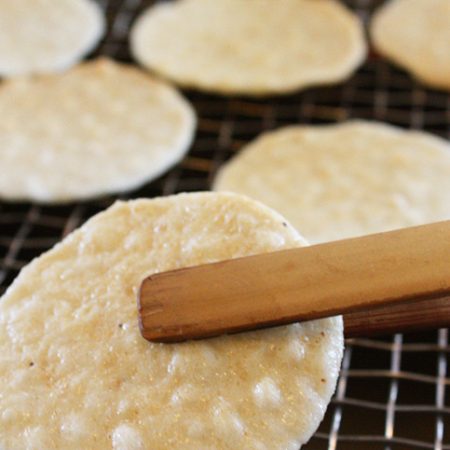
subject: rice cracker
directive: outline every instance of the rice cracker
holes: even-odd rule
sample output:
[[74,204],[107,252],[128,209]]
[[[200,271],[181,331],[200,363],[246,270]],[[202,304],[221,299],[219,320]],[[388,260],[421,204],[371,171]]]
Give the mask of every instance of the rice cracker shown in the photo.
[[342,4],[334,0],[256,0],[181,0],[170,3],[160,3],[147,10],[137,21],[132,30],[131,41],[132,51],[138,62],[183,86],[225,94],[264,95],[285,93],[306,88],[310,86],[336,83],[348,78],[362,62],[366,53],[366,48],[363,30],[358,18]]
[[138,328],[136,297],[142,279],[152,273],[203,263],[304,245],[303,239],[281,216],[255,201],[236,195],[220,193],[195,193],[155,199],[120,202],[94,217],[52,249],[25,267],[0,301],[0,364],[0,447],[6,449],[82,449],[147,450],[176,449],[197,450],[298,449],[317,428],[336,385],[343,349],[342,319],[338,317],[237,335],[180,344],[154,344],[143,339]]
[[439,89],[450,90],[450,0],[391,0],[382,6],[375,14],[371,23],[371,38],[376,49],[387,58],[410,72],[426,85]]
[[29,200],[41,202],[65,202],[134,189],[160,175],[184,156],[192,140],[196,121],[193,109],[174,88],[135,68],[103,59],[99,59],[78,66],[63,74],[9,80],[0,86],[0,165],[2,172],[0,179],[0,197],[7,200]]
[[219,172],[214,184],[214,189],[241,193],[263,202],[283,214],[311,243],[315,243],[352,237],[426,223],[450,218],[450,145],[447,141],[423,132],[404,130],[381,123],[364,121],[352,121],[341,124],[321,126],[292,126],[264,134],[248,145]]
[[96,2],[91,0],[0,0],[0,76],[8,77],[20,75],[58,72],[68,68],[77,62],[97,45],[104,32],[105,24],[103,13]]

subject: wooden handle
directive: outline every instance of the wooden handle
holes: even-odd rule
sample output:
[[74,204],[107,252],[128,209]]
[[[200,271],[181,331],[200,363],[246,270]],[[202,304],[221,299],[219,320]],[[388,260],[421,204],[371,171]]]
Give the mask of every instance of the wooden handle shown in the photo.
[[450,297],[442,297],[444,298],[431,299],[396,305],[377,308],[372,310],[349,313],[344,315],[344,333],[346,338],[367,337],[399,333],[428,330],[440,328],[445,328],[450,326]]
[[146,339],[162,342],[173,342],[242,331],[376,308],[385,305],[440,298],[450,295],[450,220],[439,223],[312,246],[219,262],[152,275],[143,281],[139,296],[140,330]]

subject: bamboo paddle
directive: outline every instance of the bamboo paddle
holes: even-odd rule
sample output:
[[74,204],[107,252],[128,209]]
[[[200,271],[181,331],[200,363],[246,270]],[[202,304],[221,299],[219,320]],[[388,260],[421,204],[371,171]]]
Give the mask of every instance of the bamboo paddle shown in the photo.
[[428,225],[351,239],[230,260],[151,275],[143,281],[138,299],[139,321],[142,334],[146,339],[159,342],[175,342],[237,332],[344,314],[346,336],[368,335],[378,332],[391,332],[450,325],[450,220]]

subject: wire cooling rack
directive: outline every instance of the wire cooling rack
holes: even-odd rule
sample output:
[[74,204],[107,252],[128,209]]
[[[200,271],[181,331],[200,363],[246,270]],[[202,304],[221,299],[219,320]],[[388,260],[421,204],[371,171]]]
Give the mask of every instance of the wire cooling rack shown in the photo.
[[[261,100],[221,97],[190,92],[186,93],[196,108],[199,118],[197,137],[187,157],[169,173],[138,191],[119,198],[166,195],[182,191],[208,190],[217,169],[246,143],[263,131],[294,123],[332,123],[350,118],[362,118],[380,120],[408,128],[423,129],[444,137],[450,137],[450,97],[444,93],[423,88],[406,74],[372,54],[362,68],[347,82],[339,86],[314,89],[295,95]],[[379,450],[450,449],[450,377],[448,370],[450,348],[447,329],[423,334],[389,336],[382,339],[356,339],[348,342],[336,394],[318,431],[304,449],[309,450]],[[0,203],[0,294],[5,290],[23,266],[55,243],[94,214],[110,205],[117,197],[110,196],[99,200],[54,207],[24,203],[18,204]],[[108,17],[108,32],[93,56],[106,55],[125,62],[131,61],[128,49],[128,30],[135,18],[152,1],[130,0],[98,0]],[[382,0],[348,0],[347,4],[365,21]]]

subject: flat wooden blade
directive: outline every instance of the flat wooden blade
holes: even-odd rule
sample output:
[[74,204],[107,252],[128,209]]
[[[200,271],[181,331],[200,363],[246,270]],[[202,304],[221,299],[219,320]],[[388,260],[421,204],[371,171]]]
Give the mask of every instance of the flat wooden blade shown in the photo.
[[140,329],[145,339],[162,342],[172,342],[214,336],[371,309],[387,305],[444,297],[450,295],[450,220],[433,224],[363,237],[224,261],[152,275],[144,280],[139,295]]

